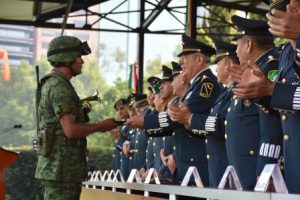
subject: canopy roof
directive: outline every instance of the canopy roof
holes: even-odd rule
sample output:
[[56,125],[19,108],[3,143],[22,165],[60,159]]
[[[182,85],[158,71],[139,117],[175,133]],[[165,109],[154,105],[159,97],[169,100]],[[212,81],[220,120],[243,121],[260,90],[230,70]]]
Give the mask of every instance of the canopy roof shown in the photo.
[[[187,11],[186,1],[182,0],[2,0],[0,6],[0,24],[6,24],[25,25],[38,27],[76,29],[85,30],[111,31],[122,32],[133,32],[178,34],[184,32],[185,28],[185,19],[177,16],[181,14],[185,16]],[[238,10],[260,14],[266,13],[269,7],[259,0],[199,0],[195,1],[198,8],[202,7],[206,8],[210,5],[214,5]],[[163,11],[167,12],[175,18],[182,27],[175,29],[168,29],[154,30],[149,29],[150,25],[154,22]],[[72,17],[72,14],[82,10],[81,15],[86,15],[87,18],[91,16],[97,16],[97,20],[85,24],[85,26],[77,27],[71,23],[64,23],[63,19],[66,14],[71,13],[68,17]],[[133,26],[129,25],[121,21],[114,20],[115,15],[133,14],[132,15],[137,18],[132,21],[140,21],[142,13],[143,20]],[[116,25],[116,28],[102,26],[93,26],[101,20],[107,20]],[[101,9],[98,13],[90,10],[89,7],[99,4]],[[127,3],[127,2],[131,4],[129,10],[119,9]],[[108,3],[110,8],[103,11]],[[198,18],[204,17],[200,15]],[[61,20],[54,20],[52,19],[60,19]],[[180,3],[175,4],[176,1]]]

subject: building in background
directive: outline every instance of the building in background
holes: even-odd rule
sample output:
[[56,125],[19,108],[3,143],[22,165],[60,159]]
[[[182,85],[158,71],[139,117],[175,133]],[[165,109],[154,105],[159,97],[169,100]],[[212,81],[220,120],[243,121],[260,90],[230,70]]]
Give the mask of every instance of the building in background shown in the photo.
[[8,53],[9,60],[10,66],[20,66],[21,64],[21,60],[28,60],[29,63],[33,64],[35,55],[34,50],[34,27],[24,26],[2,25],[0,25],[0,49],[6,50]]
[[[4,49],[8,52],[9,62],[11,67],[19,67],[22,60],[26,60],[32,65],[36,65],[43,56],[46,57],[48,45],[51,40],[55,37],[61,35],[61,29],[54,29],[38,28],[27,26],[3,25],[0,24],[0,49]],[[77,37],[83,41],[88,41],[89,44],[92,51],[92,54],[88,57],[95,58],[98,62],[99,52],[99,31],[85,31],[69,30],[65,30],[63,35],[69,35]],[[85,17],[71,17],[68,19],[68,23],[74,23],[76,27],[81,27],[85,25]],[[95,10],[100,9],[98,5],[91,7],[91,10]],[[74,14],[84,14],[83,10],[82,10]],[[89,20],[95,20],[95,18],[89,16]],[[62,19],[53,19],[53,21],[57,21]],[[99,26],[98,23],[93,26]],[[0,62],[1,65],[1,59]]]

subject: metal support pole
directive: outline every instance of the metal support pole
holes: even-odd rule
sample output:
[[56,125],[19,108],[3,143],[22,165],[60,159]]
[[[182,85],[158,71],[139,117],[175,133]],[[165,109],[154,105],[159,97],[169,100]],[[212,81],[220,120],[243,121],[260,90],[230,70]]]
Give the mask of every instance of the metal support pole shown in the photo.
[[145,4],[145,0],[141,0],[140,3],[140,29],[138,35],[138,78],[138,93],[141,94],[143,93],[143,79],[144,71],[143,67],[144,63],[144,31],[142,27],[143,25],[144,20]]
[[187,0],[187,22],[186,31],[189,36],[193,38],[196,38],[196,31],[197,25],[196,27],[197,21],[197,0]]

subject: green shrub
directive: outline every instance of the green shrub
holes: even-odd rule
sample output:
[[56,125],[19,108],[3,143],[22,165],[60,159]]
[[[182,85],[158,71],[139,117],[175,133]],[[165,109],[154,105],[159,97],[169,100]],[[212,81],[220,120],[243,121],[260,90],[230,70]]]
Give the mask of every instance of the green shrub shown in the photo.
[[[11,148],[9,149],[20,153],[19,158],[15,164],[5,170],[5,180],[6,188],[7,200],[31,200],[38,199],[39,195],[41,194],[41,190],[38,181],[34,177],[37,158],[35,153],[27,147],[21,147],[23,148],[17,147],[19,148]],[[89,161],[88,163],[91,168],[95,168],[99,170],[106,170],[111,168],[112,153],[112,149],[110,148],[91,147],[89,150]]]

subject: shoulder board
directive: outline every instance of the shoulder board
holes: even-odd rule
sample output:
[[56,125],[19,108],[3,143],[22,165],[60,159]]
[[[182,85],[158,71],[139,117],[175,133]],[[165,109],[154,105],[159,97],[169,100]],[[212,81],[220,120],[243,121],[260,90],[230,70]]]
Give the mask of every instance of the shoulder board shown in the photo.
[[209,79],[211,78],[205,75],[203,75],[201,79],[201,82],[207,79]]
[[269,55],[267,59],[267,63],[266,61],[267,64],[273,61],[277,61],[280,60],[272,55]]

